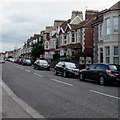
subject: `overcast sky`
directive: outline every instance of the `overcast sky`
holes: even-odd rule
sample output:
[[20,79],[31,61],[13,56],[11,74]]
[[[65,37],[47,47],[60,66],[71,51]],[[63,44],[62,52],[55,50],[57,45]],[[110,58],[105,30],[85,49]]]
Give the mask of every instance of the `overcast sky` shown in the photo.
[[[38,33],[40,33],[40,31],[45,29],[46,26],[51,26],[54,24],[54,20],[65,20],[70,19],[72,10],[83,11],[83,12],[87,9],[85,8],[92,10],[98,10],[100,11],[110,7],[119,1],[120,0],[1,0],[0,3],[0,21],[2,21],[0,24],[0,33],[1,37],[0,42],[0,51],[13,50],[13,49],[21,47],[27,40],[29,38],[35,34]],[[2,44],[2,48],[1,46]]]

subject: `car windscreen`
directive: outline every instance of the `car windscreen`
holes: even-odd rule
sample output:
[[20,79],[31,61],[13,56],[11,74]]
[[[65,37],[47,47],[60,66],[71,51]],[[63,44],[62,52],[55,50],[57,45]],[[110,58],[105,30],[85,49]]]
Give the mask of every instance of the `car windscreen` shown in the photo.
[[72,68],[76,68],[76,65],[73,63],[68,63],[70,62],[64,64],[66,65],[64,66]]
[[113,71],[117,71],[117,67],[114,65],[109,65],[110,70]]
[[26,62],[31,63],[31,61],[30,60],[26,60]]
[[0,60],[5,60],[2,58],[0,58]]
[[47,61],[42,60],[41,59],[40,64],[48,64]]

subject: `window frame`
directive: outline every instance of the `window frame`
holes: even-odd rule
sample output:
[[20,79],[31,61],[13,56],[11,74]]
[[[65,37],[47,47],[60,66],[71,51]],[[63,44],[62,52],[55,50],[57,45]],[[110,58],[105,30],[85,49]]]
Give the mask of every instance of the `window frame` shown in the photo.
[[[111,26],[110,26],[110,21],[111,21],[110,18],[107,18],[105,19],[105,33],[106,33],[106,35],[110,35],[111,31],[110,31],[110,28]],[[109,22],[108,21],[109,20]],[[108,24],[109,23],[109,24]]]

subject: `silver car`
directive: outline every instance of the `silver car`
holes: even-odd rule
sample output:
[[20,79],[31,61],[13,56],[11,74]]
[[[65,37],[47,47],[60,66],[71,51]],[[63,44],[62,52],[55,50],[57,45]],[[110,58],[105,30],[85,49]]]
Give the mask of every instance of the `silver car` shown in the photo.
[[5,63],[5,62],[4,58],[0,58],[0,63]]

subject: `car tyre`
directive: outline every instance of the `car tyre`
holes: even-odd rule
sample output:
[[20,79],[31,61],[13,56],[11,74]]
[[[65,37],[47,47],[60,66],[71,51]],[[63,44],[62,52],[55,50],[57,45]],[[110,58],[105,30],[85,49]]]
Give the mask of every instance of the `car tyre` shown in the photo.
[[58,73],[56,69],[55,71],[55,75],[58,75]]
[[102,85],[106,85],[106,82],[105,77],[101,76],[100,75],[99,84]]
[[79,77],[80,81],[85,81],[85,79],[82,73],[80,73]]
[[47,68],[48,71],[50,71],[50,68]]
[[67,77],[67,72],[65,70],[63,73],[63,77]]

